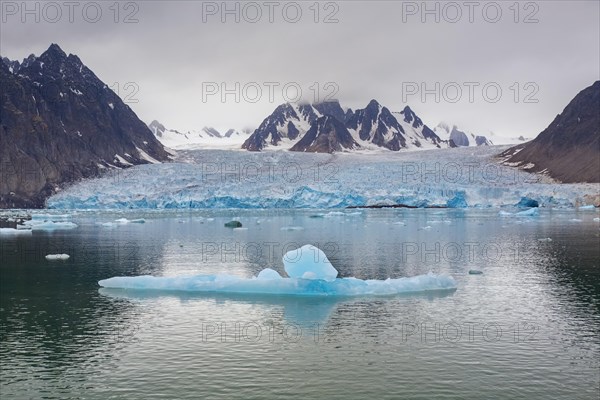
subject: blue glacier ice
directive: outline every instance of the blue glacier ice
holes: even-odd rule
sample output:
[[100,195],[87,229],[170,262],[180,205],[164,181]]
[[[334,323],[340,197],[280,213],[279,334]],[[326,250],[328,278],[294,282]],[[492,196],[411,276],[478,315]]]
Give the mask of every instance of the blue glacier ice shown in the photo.
[[415,292],[447,290],[456,289],[456,281],[450,276],[430,274],[395,279],[377,280],[363,280],[355,278],[337,278],[332,281],[313,279],[264,277],[247,279],[231,275],[207,275],[164,277],[145,276],[123,277],[114,277],[99,281],[99,285],[106,288],[172,291],[181,291],[227,293],[245,293],[287,295],[322,296],[351,296],[374,295],[390,295]]
[[316,279],[323,280],[330,282],[336,279],[338,272],[329,261],[324,252],[312,245],[304,245],[301,248],[287,252],[283,258],[284,267],[286,272],[290,278]]
[[140,165],[123,170],[110,170],[103,177],[81,181],[57,193],[46,202],[50,209],[159,209],[224,208],[250,209],[263,208],[342,208],[360,206],[401,204],[412,207],[447,207],[451,208],[513,206],[526,197],[528,204],[538,203],[540,207],[560,207],[571,208],[578,204],[586,204],[585,195],[597,193],[597,187],[592,184],[557,184],[540,177],[501,164],[495,156],[503,149],[491,145],[490,148],[465,148],[428,150],[409,152],[375,152],[367,154],[319,154],[282,151],[252,152],[216,150],[195,150],[181,151],[172,163]]
[[321,250],[313,246],[303,246],[304,251],[293,255],[288,253],[284,257],[285,270],[291,276],[285,279],[275,270],[268,268],[261,271],[256,278],[244,278],[227,274],[163,277],[148,276],[116,277],[98,281],[99,285],[105,288],[147,290],[225,293],[241,293],[310,296],[352,296],[375,295],[391,295],[415,292],[449,290],[456,289],[456,281],[450,276],[430,274],[402,278],[381,280],[363,280],[355,278],[336,278],[338,273]]

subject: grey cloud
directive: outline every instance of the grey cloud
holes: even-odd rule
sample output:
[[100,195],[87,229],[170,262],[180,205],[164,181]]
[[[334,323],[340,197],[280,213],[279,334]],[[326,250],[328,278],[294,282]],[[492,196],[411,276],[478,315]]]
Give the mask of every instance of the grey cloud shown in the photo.
[[[351,108],[364,107],[372,97],[394,110],[401,110],[405,101],[431,126],[443,120],[483,133],[491,130],[506,136],[520,135],[533,136],[546,126],[576,93],[600,78],[600,4],[595,1],[564,1],[520,2],[519,23],[514,22],[513,2],[499,2],[503,15],[498,23],[488,23],[478,11],[472,24],[465,14],[459,22],[434,22],[432,16],[423,24],[419,15],[409,15],[403,22],[403,7],[419,5],[423,2],[363,1],[320,2],[319,24],[313,21],[312,1],[298,2],[304,14],[298,23],[289,23],[276,11],[273,24],[264,19],[257,23],[221,21],[218,15],[202,20],[202,7],[211,2],[174,1],[121,2],[117,24],[110,2],[100,2],[104,16],[96,23],[87,22],[76,12],[73,24],[65,16],[56,23],[34,22],[30,15],[24,24],[18,15],[2,15],[0,53],[13,59],[21,59],[32,53],[40,54],[54,41],[67,52],[76,54],[108,84],[115,84],[123,98],[125,83],[134,82],[139,89],[131,106],[143,120],[159,119],[168,126],[179,129],[199,129],[206,124],[219,128],[255,126],[283,100],[279,88],[274,102],[269,102],[265,86],[260,102],[236,101],[229,95],[224,103],[216,95],[202,102],[203,82],[225,82],[230,89],[237,81],[242,85],[252,82],[298,83],[306,100],[313,100],[315,81],[320,88],[321,99],[328,92],[323,85],[333,81],[339,89],[335,97]],[[461,84],[464,94],[456,104],[443,97],[438,103],[430,94],[423,103],[420,95],[403,96],[403,87],[411,81],[431,88],[455,82]],[[484,101],[480,88],[487,82],[496,82],[504,92],[497,104]],[[468,101],[464,82],[480,82],[473,104]],[[523,19],[535,9],[526,3],[536,4],[538,23],[523,23]],[[532,98],[538,103],[523,103],[525,96],[534,92],[527,82],[533,82],[539,90]],[[323,24],[322,19],[335,9],[338,23]],[[135,9],[129,3],[135,4],[137,23],[124,23],[123,19]],[[519,90],[518,102],[513,101],[515,81]],[[479,10],[493,2],[480,2]],[[290,2],[281,2],[278,10]],[[440,2],[441,9],[449,2]],[[430,9],[436,2],[428,2]]]

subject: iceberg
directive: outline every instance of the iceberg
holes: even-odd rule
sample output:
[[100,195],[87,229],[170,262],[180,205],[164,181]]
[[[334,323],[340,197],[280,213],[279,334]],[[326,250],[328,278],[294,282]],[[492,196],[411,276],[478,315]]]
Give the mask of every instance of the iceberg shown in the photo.
[[45,256],[46,259],[51,261],[56,260],[66,260],[70,258],[71,257],[67,254],[50,254]]
[[285,270],[290,278],[298,278],[316,280],[334,281],[338,275],[338,271],[332,265],[323,251],[312,245],[305,245],[298,249],[289,251],[284,255],[283,260]]
[[509,216],[526,217],[539,216],[539,209],[537,208],[530,208],[530,209],[514,213],[509,212],[502,210],[497,214],[500,216]]
[[379,296],[418,292],[452,290],[456,289],[456,281],[450,276],[430,274],[393,279],[379,280],[363,280],[352,277],[346,278],[337,278],[338,271],[334,268],[321,250],[311,245],[306,245],[297,250],[286,253],[283,259],[285,269],[290,277],[284,278],[275,270],[268,268],[262,270],[256,277],[246,278],[225,274],[165,277],[146,276],[116,277],[98,281],[99,285],[104,288],[171,291],[222,293],[256,294],[311,296],[363,296],[370,295]]
[[63,222],[43,221],[45,222],[29,224],[32,230],[46,230],[50,231],[55,230],[60,230],[73,229],[77,227],[78,225],[72,222]]
[[71,229],[78,227],[78,225],[69,221],[71,219],[71,215],[67,214],[33,214],[30,220],[24,222],[22,226],[17,226],[17,229],[45,230],[49,231]]
[[32,231],[29,229],[24,229],[4,228],[0,228],[0,235],[23,235],[23,234],[27,235],[31,235]]
[[392,295],[407,293],[430,291],[451,290],[456,289],[456,282],[451,276],[428,274],[402,278],[381,280],[363,280],[355,278],[337,278],[332,281],[317,279],[289,278],[277,278],[268,273],[263,274],[259,277],[247,279],[231,275],[207,275],[164,277],[145,276],[125,277],[114,277],[99,281],[99,285],[106,288],[172,291],[212,292],[217,293],[243,293],[285,295],[316,296],[341,296]]

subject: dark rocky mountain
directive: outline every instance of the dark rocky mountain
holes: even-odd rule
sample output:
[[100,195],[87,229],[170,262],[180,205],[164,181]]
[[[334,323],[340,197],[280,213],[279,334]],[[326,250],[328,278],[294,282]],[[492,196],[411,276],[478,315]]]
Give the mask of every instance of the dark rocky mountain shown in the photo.
[[216,129],[212,127],[204,127],[203,129],[202,127],[202,132],[204,132],[207,136],[211,137],[215,137],[220,138],[222,137],[221,133]]
[[376,100],[371,100],[366,108],[357,110],[354,113],[348,120],[346,124],[348,128],[357,132],[361,141],[372,143],[380,147],[384,147],[390,150],[397,151],[406,146],[406,142],[405,133],[403,128],[392,114],[386,107],[382,107]]
[[360,146],[354,139],[351,134],[342,122],[330,115],[324,115],[316,120],[311,126],[308,131],[295,145],[291,147],[290,151],[328,153],[339,152],[345,149],[348,150],[361,148]]
[[301,135],[307,132],[313,122],[317,120],[318,116],[317,112],[313,106],[308,104],[294,104],[286,103],[277,107],[271,115],[267,117],[248,139],[243,143],[242,148],[251,151],[260,151],[269,145],[278,146],[284,139],[295,140]]
[[600,81],[596,81],[594,84],[580,92],[552,122],[552,123],[533,140],[524,144],[520,144],[503,152],[501,156],[506,157],[506,164],[517,166],[531,172],[543,172],[564,183],[585,182],[600,182]]
[[448,142],[451,147],[483,146],[488,146],[493,145],[493,142],[483,135],[476,135],[472,133],[468,133],[458,129],[456,125],[451,126],[441,121],[435,128],[434,131],[442,140]]
[[333,100],[314,104],[314,108],[322,115],[330,115],[337,119],[345,124],[349,118],[353,115],[353,110],[349,109],[345,112],[337,100]]
[[63,185],[81,178],[95,176],[109,168],[122,168],[138,164],[168,160],[168,154],[149,129],[121,99],[73,54],[66,55],[58,45],[52,44],[40,57],[30,56],[21,63],[3,58],[0,64],[1,103],[0,126],[0,157],[1,161],[0,206],[4,208],[43,207],[45,199]]
[[[322,103],[297,105],[288,103],[278,106],[273,113],[262,122],[258,129],[247,139],[242,148],[252,151],[259,151],[268,146],[280,146],[284,144],[293,148],[314,126],[319,119],[324,116],[330,116],[345,126],[356,144],[360,147],[380,147],[395,151],[406,148],[433,147],[448,147],[449,143],[442,140],[407,106],[401,113],[394,113],[373,99],[365,108],[353,111],[349,109],[345,111],[336,100]],[[325,151],[341,149],[347,150],[357,148],[347,142],[338,145],[318,146],[312,146],[313,137],[295,148],[300,151]],[[323,127],[316,127],[312,133],[321,134]],[[340,133],[339,139],[345,138],[345,133]],[[337,123],[334,131],[339,132]],[[336,136],[328,135],[331,140]],[[329,121],[329,125],[334,123]]]
[[476,135],[475,134],[474,138],[476,146],[489,146],[494,144],[484,136]]
[[422,129],[422,135],[425,139],[431,141],[433,144],[440,145],[444,142],[428,127],[422,121],[414,112],[409,106],[406,106],[404,110],[400,113],[404,116],[403,120],[407,123],[411,125],[414,129]]
[[460,131],[455,125],[450,133],[450,140],[458,147],[468,147],[470,144],[468,136],[465,132],[461,131]]

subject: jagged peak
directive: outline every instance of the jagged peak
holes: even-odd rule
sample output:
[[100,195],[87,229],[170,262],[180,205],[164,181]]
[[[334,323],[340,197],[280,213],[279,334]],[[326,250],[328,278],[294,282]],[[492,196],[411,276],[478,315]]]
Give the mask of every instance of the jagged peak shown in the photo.
[[377,107],[378,108],[380,107],[380,103],[374,99],[371,99],[366,108],[373,108]]
[[40,58],[53,57],[57,57],[62,59],[66,59],[67,58],[67,54],[62,50],[58,44],[52,43],[49,47],[40,57]]

